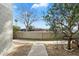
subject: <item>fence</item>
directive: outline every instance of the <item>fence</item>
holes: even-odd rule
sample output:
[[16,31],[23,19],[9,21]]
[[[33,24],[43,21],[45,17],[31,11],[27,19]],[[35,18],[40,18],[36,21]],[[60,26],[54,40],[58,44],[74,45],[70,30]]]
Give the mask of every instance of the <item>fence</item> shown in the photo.
[[[23,31],[19,31],[15,33],[13,37],[16,38],[27,39],[25,38],[34,39],[51,39],[55,37],[54,33],[51,31],[25,31],[27,32]],[[61,36],[59,33],[57,37],[59,38],[62,37],[62,33]]]

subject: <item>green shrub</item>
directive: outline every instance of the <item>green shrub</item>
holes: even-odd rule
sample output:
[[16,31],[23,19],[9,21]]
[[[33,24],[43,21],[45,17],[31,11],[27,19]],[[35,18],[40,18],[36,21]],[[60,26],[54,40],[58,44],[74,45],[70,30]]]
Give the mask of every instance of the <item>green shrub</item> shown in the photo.
[[13,33],[18,32],[16,31],[20,31],[20,27],[18,26],[13,26]]

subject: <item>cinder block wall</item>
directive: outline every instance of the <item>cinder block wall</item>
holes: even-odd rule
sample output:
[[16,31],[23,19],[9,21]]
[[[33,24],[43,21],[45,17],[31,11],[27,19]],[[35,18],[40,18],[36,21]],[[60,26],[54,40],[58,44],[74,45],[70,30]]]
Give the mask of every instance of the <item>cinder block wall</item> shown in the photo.
[[26,39],[26,38],[33,39],[52,39],[53,37],[53,32],[51,31],[28,31],[24,32],[22,31],[18,31],[17,33],[16,31],[15,38],[19,38]]
[[11,6],[12,8],[12,4],[6,4],[0,3],[0,55],[1,55],[5,54],[3,53],[6,52],[9,47],[11,46],[12,42],[12,13],[11,15],[12,11],[11,8],[12,10]]

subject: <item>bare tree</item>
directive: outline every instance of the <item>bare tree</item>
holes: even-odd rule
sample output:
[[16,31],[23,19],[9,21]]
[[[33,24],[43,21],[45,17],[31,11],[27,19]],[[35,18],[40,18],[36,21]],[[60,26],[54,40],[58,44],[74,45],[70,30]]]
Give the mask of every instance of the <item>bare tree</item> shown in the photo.
[[29,31],[30,26],[32,26],[32,23],[36,21],[37,19],[30,13],[25,12],[23,13],[19,16],[19,20],[25,25],[26,29],[26,31]]
[[29,31],[30,26],[32,26],[32,23],[36,21],[37,20],[35,15],[30,11],[28,10],[26,5],[22,4],[20,8],[19,6],[18,9],[20,12],[20,13],[16,18],[16,19],[25,25],[26,29],[26,31]]

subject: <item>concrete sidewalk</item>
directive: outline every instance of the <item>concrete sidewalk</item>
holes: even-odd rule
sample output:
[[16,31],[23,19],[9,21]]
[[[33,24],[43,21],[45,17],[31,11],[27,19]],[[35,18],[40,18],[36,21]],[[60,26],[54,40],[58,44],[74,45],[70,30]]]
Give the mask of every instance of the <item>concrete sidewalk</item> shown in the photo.
[[67,44],[67,41],[64,40],[60,41],[61,40],[57,41],[33,41],[29,40],[31,41],[27,40],[24,40],[20,39],[22,40],[18,39],[14,39],[13,42],[26,43],[34,43],[32,44],[36,43],[47,44]]
[[29,56],[48,56],[45,45],[44,44],[36,43],[34,44],[33,45],[28,55]]

